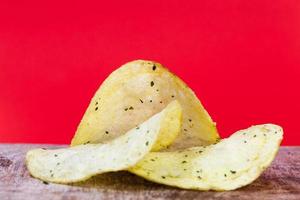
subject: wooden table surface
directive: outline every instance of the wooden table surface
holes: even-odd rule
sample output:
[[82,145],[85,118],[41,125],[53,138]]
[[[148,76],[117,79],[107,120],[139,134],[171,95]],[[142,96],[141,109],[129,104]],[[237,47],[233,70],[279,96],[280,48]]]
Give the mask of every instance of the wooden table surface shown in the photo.
[[275,160],[272,164],[263,174],[263,175],[250,185],[234,191],[224,192],[205,192],[189,190],[183,190],[153,183],[147,181],[134,175],[124,172],[111,173],[97,176],[92,178],[88,181],[72,185],[46,184],[39,180],[30,177],[24,162],[24,156],[29,149],[40,147],[53,148],[62,146],[47,145],[17,144],[0,144],[0,200],[21,199],[44,199],[83,200],[87,199],[91,200],[96,199],[153,199],[157,200],[164,199],[224,199],[228,200],[237,199],[258,199],[262,200],[273,199],[289,200],[288,199],[300,200],[300,147],[281,147],[281,148]]

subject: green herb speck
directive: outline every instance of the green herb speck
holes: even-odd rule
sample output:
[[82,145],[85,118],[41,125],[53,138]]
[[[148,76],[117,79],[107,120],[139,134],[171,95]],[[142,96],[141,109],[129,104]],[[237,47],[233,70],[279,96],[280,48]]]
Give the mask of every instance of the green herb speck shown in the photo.
[[153,64],[152,69],[154,72],[156,70],[156,66],[157,65]]

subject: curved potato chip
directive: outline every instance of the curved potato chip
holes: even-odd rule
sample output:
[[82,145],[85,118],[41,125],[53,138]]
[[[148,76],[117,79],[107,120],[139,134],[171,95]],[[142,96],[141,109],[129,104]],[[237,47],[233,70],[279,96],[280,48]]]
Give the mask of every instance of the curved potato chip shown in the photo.
[[[92,144],[80,145],[73,147],[53,150],[35,149],[29,151],[26,156],[26,163],[31,175],[45,181],[61,183],[68,183],[81,181],[85,180],[94,175],[107,172],[123,170],[133,166],[147,154],[151,149],[155,148],[159,149],[161,146],[168,145],[173,141],[180,130],[181,118],[181,109],[180,104],[176,101],[169,104],[165,109],[123,135],[105,144]],[[173,132],[167,135],[172,137],[163,139],[163,143],[161,145],[159,141],[164,135],[164,130],[160,131],[166,123],[174,127],[172,128]]]
[[151,181],[172,186],[189,189],[206,190],[232,190],[246,185],[252,182],[262,173],[264,169],[270,165],[278,150],[283,134],[281,127],[270,124],[253,126],[247,129],[239,131],[235,133],[227,139],[225,139],[216,144],[205,147],[195,147],[183,151],[169,152],[151,152],[144,157],[139,163],[128,170]]
[[[92,99],[79,125],[75,135],[72,140],[71,145],[73,146],[86,143],[88,140],[92,143],[97,143],[110,140],[118,137],[159,111],[163,108],[170,102],[175,99],[179,101],[183,109],[183,124],[179,136],[171,146],[170,149],[177,149],[210,144],[216,142],[219,138],[215,124],[194,93],[184,82],[165,68],[160,64],[152,61],[137,60],[128,63],[122,66],[111,74],[102,84]],[[172,127],[167,124],[161,126],[165,133],[172,132]]]

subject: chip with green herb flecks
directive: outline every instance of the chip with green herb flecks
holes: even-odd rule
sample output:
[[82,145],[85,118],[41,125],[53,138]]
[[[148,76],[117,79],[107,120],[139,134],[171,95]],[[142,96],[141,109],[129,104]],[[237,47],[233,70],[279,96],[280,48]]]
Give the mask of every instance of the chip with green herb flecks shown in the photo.
[[[183,123],[179,136],[170,147],[169,150],[180,149],[195,146],[212,144],[217,141],[219,137],[215,124],[194,93],[186,84],[175,75],[170,72],[160,64],[155,62],[142,60],[137,60],[128,63],[122,66],[112,73],[103,83],[93,97],[79,125],[75,135],[72,140],[71,146],[83,144],[87,142],[93,143],[97,143],[111,140],[118,137],[145,120],[162,109],[173,100],[178,100],[182,107],[183,111]],[[162,128],[166,134],[172,131],[173,127],[165,123]]]
[[283,134],[280,126],[269,124],[253,126],[244,130],[238,131],[228,138],[223,140],[216,144],[204,147],[194,147],[182,151],[168,152],[151,152],[133,167],[128,170],[133,173],[155,182],[181,188],[203,190],[232,190],[246,185],[254,181],[270,164],[274,158],[278,150]]
[[[107,143],[91,144],[87,143],[73,147],[53,150],[35,149],[28,152],[26,156],[26,163],[31,175],[44,181],[60,183],[68,183],[81,181],[85,180],[94,175],[114,171],[124,170],[134,165],[153,149],[158,149],[163,145],[168,145],[175,139],[179,132],[181,123],[181,116],[182,112],[180,104],[176,101],[172,101],[165,109],[151,117],[151,118],[129,131],[125,134]],[[168,137],[166,139],[162,128],[165,123],[173,127],[171,132],[168,133]]]
[[216,126],[192,90],[180,79],[158,63],[144,60],[136,60],[122,66],[111,74],[100,87],[92,99],[82,119],[72,140],[70,148],[53,150],[37,149],[29,151],[26,156],[26,164],[32,176],[43,180],[45,184],[49,182],[64,183],[83,181],[94,175],[114,171],[127,170],[133,173],[151,181],[181,188],[203,190],[232,190],[248,184],[255,180],[273,160],[279,148],[283,133],[281,127],[272,124],[258,125],[237,132],[228,138],[220,141]]

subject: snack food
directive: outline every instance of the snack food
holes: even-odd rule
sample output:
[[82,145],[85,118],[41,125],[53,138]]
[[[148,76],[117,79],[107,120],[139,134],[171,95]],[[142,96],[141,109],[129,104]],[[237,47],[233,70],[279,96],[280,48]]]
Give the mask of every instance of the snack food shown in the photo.
[[[88,141],[92,143],[97,143],[111,140],[118,137],[145,120],[162,109],[174,99],[178,100],[182,107],[183,111],[183,124],[179,135],[172,145],[170,146],[170,150],[179,149],[195,146],[200,146],[211,144],[217,141],[219,137],[215,124],[194,93],[186,84],[175,75],[170,72],[160,64],[156,62],[141,60],[137,60],[125,64],[111,74],[103,83],[93,97],[79,125],[75,135],[72,140],[71,146],[82,144]],[[172,128],[165,125],[164,129]]]
[[[154,148],[159,149],[162,145],[159,145],[160,141],[164,141],[164,145],[167,145],[173,141],[180,130],[181,118],[181,106],[177,101],[173,101],[162,111],[136,127],[129,131],[125,134],[105,144],[86,144],[68,148],[52,150],[37,149],[31,150],[27,153],[26,158],[27,167],[32,175],[37,178],[41,179],[45,181],[60,183],[68,183],[81,181],[85,180],[94,175],[107,172],[123,170],[133,166]],[[173,129],[175,137],[164,137],[164,130],[161,131],[162,126],[167,124],[175,127]]]
[[132,168],[128,170],[133,173],[155,182],[172,186],[189,189],[206,190],[232,190],[248,184],[252,182],[270,165],[278,150],[283,134],[281,127],[270,124],[266,124],[249,127],[248,129],[238,131],[226,139],[224,139],[218,143],[205,147],[194,147],[183,151],[169,152],[151,152]]
[[27,152],[26,163],[31,175],[42,180],[57,183],[68,183],[82,181],[94,175],[114,171],[127,170],[137,175],[154,182],[186,189],[209,190],[215,190],[219,191],[236,189],[252,182],[270,165],[276,154],[283,136],[282,128],[276,125],[268,124],[253,126],[247,129],[236,132],[226,139],[219,141],[219,136],[215,124],[191,89],[181,80],[158,63],[150,61],[138,60],[123,65],[109,76],[100,87],[92,99],[74,136],[70,148],[51,150],[37,149]]

